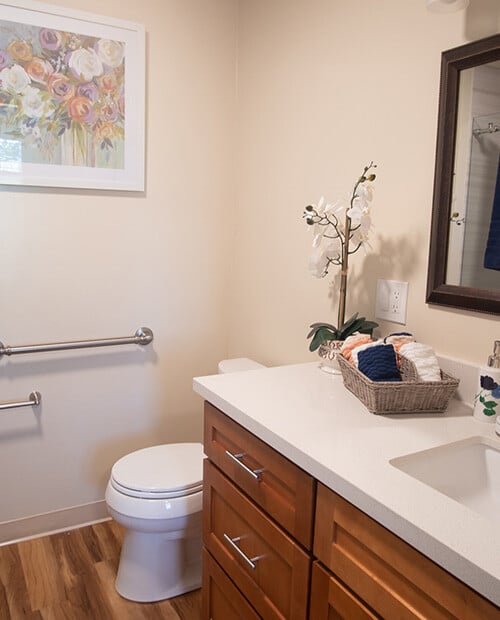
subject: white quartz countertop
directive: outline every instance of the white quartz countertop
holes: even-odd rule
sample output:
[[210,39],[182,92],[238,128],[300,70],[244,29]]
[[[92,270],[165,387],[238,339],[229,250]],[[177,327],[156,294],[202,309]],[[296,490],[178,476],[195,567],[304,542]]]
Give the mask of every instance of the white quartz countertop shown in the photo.
[[344,387],[340,375],[330,375],[320,370],[317,362],[194,378],[193,385],[196,392],[328,487],[339,494],[500,607],[500,530],[498,522],[490,520],[406,474],[390,464],[390,459],[472,436],[484,436],[500,443],[492,425],[474,419],[470,407],[454,398],[445,414],[413,414],[382,416],[371,414],[359,400]]

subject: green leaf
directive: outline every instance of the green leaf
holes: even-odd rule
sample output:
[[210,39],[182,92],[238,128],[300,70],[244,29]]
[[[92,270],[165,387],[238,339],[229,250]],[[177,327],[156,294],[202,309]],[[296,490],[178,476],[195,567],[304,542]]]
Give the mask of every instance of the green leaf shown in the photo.
[[337,330],[332,330],[328,328],[323,327],[318,329],[314,335],[309,346],[309,351],[314,351],[319,348],[320,345],[326,340],[337,339]]
[[340,330],[341,334],[341,339],[345,339],[346,338],[350,335],[360,330],[358,329],[363,325],[363,321],[359,320],[358,320],[347,328],[344,327]]
[[486,416],[491,416],[495,415],[495,411],[492,409],[484,409],[483,412]]
[[362,333],[370,333],[374,329],[379,326],[379,324],[373,321],[365,321],[365,322],[362,329]]
[[336,329],[336,327],[334,325],[326,323],[321,322],[317,322],[310,325],[311,328],[326,327],[332,329]]
[[494,401],[486,401],[488,402],[484,402],[485,407],[491,409],[495,408],[497,405],[498,404]]
[[319,332],[316,332],[316,333],[312,339],[309,346],[309,350],[312,352],[318,349],[321,344],[323,341]]
[[312,338],[309,347],[310,351],[314,351],[326,340],[344,340],[350,335],[356,332],[371,334],[374,328],[378,327],[378,323],[371,321],[367,321],[365,317],[360,317],[355,312],[339,329],[329,323],[317,322],[310,325],[310,330],[307,335],[307,339]]
[[318,331],[318,333],[320,333],[324,340],[337,339],[338,339],[338,331],[336,328],[326,327],[321,327]]
[[368,321],[363,317],[359,317],[353,323],[350,319],[347,323],[346,322],[340,331],[341,333],[341,338],[344,339],[350,335],[356,332],[367,334],[371,334],[374,328],[378,326],[378,323],[372,321]]
[[[344,330],[348,328],[355,322],[358,317],[358,313],[356,313],[346,321],[344,323],[342,326],[339,326],[339,329]],[[364,321],[364,317],[362,317],[363,319]]]
[[333,331],[331,332],[335,332],[336,330],[335,326],[325,323],[314,323],[310,325],[311,329],[307,335],[307,338],[309,338],[315,334],[318,330],[323,328],[328,329]]

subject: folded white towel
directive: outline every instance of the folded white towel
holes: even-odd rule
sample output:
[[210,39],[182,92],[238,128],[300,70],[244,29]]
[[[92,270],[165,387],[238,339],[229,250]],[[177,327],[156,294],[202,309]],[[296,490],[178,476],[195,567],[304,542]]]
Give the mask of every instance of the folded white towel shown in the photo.
[[399,353],[412,361],[415,365],[419,379],[426,382],[433,381],[441,381],[441,374],[439,364],[433,349],[429,346],[422,343],[415,342],[411,342],[400,346]]

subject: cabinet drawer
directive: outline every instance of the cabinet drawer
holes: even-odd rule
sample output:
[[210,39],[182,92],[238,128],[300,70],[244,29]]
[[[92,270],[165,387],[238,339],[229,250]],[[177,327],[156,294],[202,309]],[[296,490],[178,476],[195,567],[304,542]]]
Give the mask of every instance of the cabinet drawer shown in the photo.
[[314,555],[349,587],[357,593],[373,610],[385,618],[443,620],[453,618],[461,620],[500,620],[500,609],[488,601],[355,507],[322,485],[318,484],[317,495]]
[[312,572],[310,611],[310,620],[329,620],[333,619],[340,620],[379,620],[380,616],[375,615],[353,594],[331,574],[326,571],[318,562],[314,562]]
[[311,549],[315,484],[314,479],[287,459],[210,404],[205,402],[204,447],[205,453],[220,469],[297,540],[308,549]]
[[203,577],[202,600],[202,620],[260,620],[261,617],[254,611],[243,596],[220,567],[210,555],[206,549],[203,549]]
[[230,577],[236,586],[260,615],[270,620],[286,619],[291,620],[306,619],[310,562],[309,556],[287,535],[226,478],[222,473],[206,459],[204,465],[203,512],[203,538],[206,548]]

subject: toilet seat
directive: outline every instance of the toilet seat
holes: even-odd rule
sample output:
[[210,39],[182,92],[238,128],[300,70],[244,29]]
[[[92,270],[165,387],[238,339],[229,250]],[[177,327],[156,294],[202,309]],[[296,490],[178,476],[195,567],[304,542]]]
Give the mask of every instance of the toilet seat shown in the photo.
[[133,452],[119,459],[114,465],[111,472],[110,484],[118,492],[131,497],[149,499],[170,499],[188,496],[202,491],[203,463],[203,445],[198,443],[178,443],[161,445],[150,447]]

